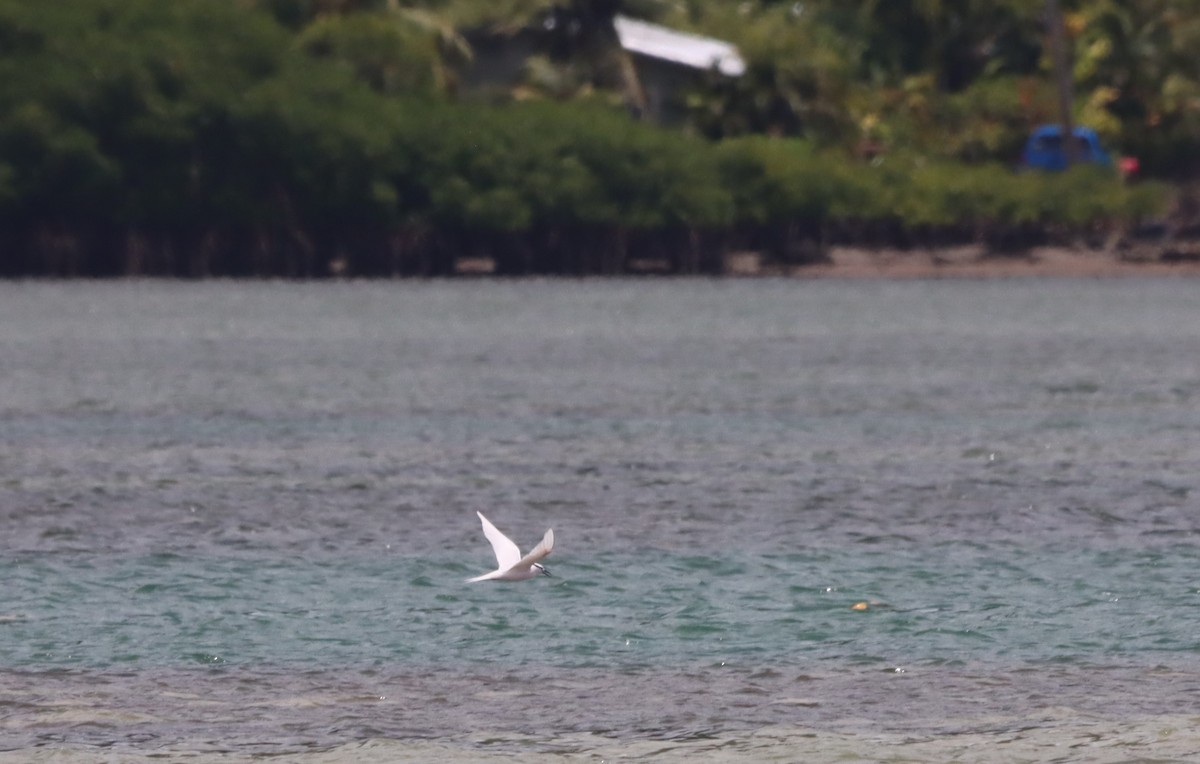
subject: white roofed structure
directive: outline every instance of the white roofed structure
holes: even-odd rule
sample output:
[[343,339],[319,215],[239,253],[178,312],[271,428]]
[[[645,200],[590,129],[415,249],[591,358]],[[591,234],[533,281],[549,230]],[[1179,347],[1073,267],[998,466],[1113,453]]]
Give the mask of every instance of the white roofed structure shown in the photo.
[[[689,115],[688,95],[718,85],[723,78],[738,78],[746,73],[747,65],[734,44],[722,40],[684,32],[618,14],[612,18],[614,35],[592,33],[603,45],[613,49],[607,52],[606,66],[619,59],[619,78],[607,71],[607,87],[620,86],[628,108],[639,117],[665,125],[684,124]],[[471,65],[462,76],[462,90],[469,93],[512,93],[530,77],[530,62],[536,58],[549,67],[567,67],[583,37],[575,19],[554,15],[562,10],[550,12],[538,22],[499,31],[486,27],[465,32],[474,56]],[[580,69],[586,73],[597,64],[585,61]]]
[[630,53],[670,62],[699,70],[716,70],[725,76],[736,77],[746,72],[746,64],[733,44],[716,39],[678,31],[655,24],[618,15],[614,19],[614,24],[621,46]]

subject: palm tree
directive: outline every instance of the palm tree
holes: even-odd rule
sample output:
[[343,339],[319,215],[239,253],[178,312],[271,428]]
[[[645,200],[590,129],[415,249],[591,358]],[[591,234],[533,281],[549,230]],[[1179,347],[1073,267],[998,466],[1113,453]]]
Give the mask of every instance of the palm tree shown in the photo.
[[1179,160],[1194,155],[1195,136],[1200,130],[1200,63],[1194,53],[1200,42],[1200,18],[1188,0],[1141,0],[1127,3],[1104,0],[1086,5],[1079,15],[1081,28],[1077,42],[1076,85],[1081,91],[1091,93],[1106,115],[1115,118],[1129,148],[1158,169],[1179,173],[1187,171],[1189,163]]

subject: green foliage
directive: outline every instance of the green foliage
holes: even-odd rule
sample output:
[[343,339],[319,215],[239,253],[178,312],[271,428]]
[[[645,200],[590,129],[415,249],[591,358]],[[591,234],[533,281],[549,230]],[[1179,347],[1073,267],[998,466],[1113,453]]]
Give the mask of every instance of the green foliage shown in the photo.
[[712,154],[704,143],[632,122],[623,114],[598,106],[577,107],[535,102],[495,107],[444,106],[421,110],[421,116],[398,125],[398,151],[412,159],[407,166],[408,199],[427,206],[429,218],[442,225],[495,230],[520,230],[531,226],[612,225],[633,228],[685,225],[708,226],[726,224],[733,214],[729,197],[719,183]]
[[843,143],[851,118],[845,107],[851,85],[851,65],[844,42],[835,38],[811,15],[796,15],[792,5],[754,9],[745,4],[707,4],[695,7],[686,22],[702,32],[735,42],[747,63],[747,71],[738,78],[712,76],[703,88],[696,89],[689,98],[693,123],[700,133],[715,138],[754,134],[792,135],[828,143]]
[[723,142],[718,149],[723,181],[732,192],[739,222],[769,224],[792,220],[820,224],[835,221],[867,223],[896,222],[909,229],[965,226],[978,230],[993,226],[1009,227],[1036,224],[1081,228],[1099,223],[1130,222],[1164,211],[1165,187],[1151,183],[1127,187],[1111,171],[1094,167],[1077,167],[1066,173],[1016,173],[1001,164],[971,165],[931,161],[915,155],[895,155],[867,164],[801,143],[753,137]]
[[316,58],[329,60],[346,67],[360,80],[366,83],[375,91],[384,94],[415,93],[432,95],[440,89],[441,76],[438,52],[433,34],[401,16],[362,13],[346,16],[331,16],[319,18],[301,32],[297,41],[302,50]]
[[1098,0],[1083,4],[1078,13],[1078,32],[1074,78],[1089,116],[1115,140],[1142,159],[1143,168],[1166,175],[1197,171],[1196,143],[1200,134],[1200,62],[1194,54],[1200,41],[1200,16],[1192,0],[1143,0],[1127,3]]
[[[1133,220],[1161,211],[1167,192],[1156,185],[1125,186],[1114,176],[1086,166],[1058,175],[1016,174],[1002,163],[1052,99],[1035,72],[1019,73],[1016,53],[951,93],[930,76],[913,50],[869,51],[883,42],[867,35],[860,46],[838,47],[838,37],[906,10],[929,22],[935,6],[963,14],[969,3],[843,4],[811,0],[799,16],[792,4],[683,4],[661,18],[711,33],[724,24],[743,47],[751,66],[746,78],[695,93],[697,121],[717,142],[635,121],[601,97],[488,105],[451,103],[442,91],[445,30],[414,13],[484,8],[466,3],[401,3],[390,0],[73,0],[69,3],[0,0],[0,235],[6,242],[74,228],[111,231],[116,238],[151,233],[231,242],[229,248],[292,246],[308,260],[292,272],[317,273],[316,252],[343,253],[355,236],[474,236],[478,240],[576,241],[598,230],[618,243],[625,235],[754,229],[820,231],[864,225],[906,230],[1035,226],[1079,229]],[[1146,130],[1137,140],[1165,156],[1195,143],[1195,65],[1180,63],[1155,91],[1146,79],[1114,89],[1113,108],[1138,103],[1161,119],[1162,135]],[[1110,8],[1103,29],[1157,31],[1134,37],[1165,45],[1181,60],[1187,19],[1165,31],[1141,16],[1120,16]],[[881,76],[877,91],[862,87],[862,71],[894,59],[906,77]],[[862,137],[888,148],[868,163],[853,152]],[[1094,50],[1085,76],[1125,64]],[[1028,10],[1020,2],[980,4],[1011,20]],[[270,271],[269,263],[226,265],[226,272]],[[512,4],[514,14],[544,8],[532,1]],[[953,28],[939,21],[929,28],[944,36]]]
[[852,208],[860,190],[851,164],[830,154],[817,153],[810,144],[757,137],[724,141],[718,148],[724,183],[733,191],[739,220],[755,223],[769,223],[792,219],[823,222]]
[[[552,10],[570,17],[572,30],[558,43],[585,48],[613,38],[601,27],[615,11],[736,42],[749,66],[739,78],[715,77],[689,94],[693,130],[713,138],[753,134],[799,136],[826,145],[854,146],[863,141],[894,150],[914,148],[930,156],[977,162],[1012,161],[1021,138],[1031,126],[1058,116],[1045,37],[1046,0],[751,0],[745,2],[630,0],[240,0],[269,10],[281,21],[309,36],[338,18],[372,17],[437,19],[460,30],[485,28],[510,32],[541,21]],[[1062,3],[1074,66],[1076,120],[1097,128],[1117,149],[1140,156],[1145,170],[1169,175],[1196,169],[1193,162],[1179,162],[1180,155],[1200,156],[1200,60],[1193,53],[1200,41],[1200,19],[1193,0],[1084,0]],[[588,87],[567,87],[573,80],[615,88],[618,82],[595,71],[612,65],[599,51],[586,53],[592,70],[580,77],[578,56],[553,56],[553,63],[569,76],[559,77],[539,64],[539,81],[561,96],[586,94]],[[368,40],[345,31],[343,41],[355,41],[353,52],[340,45],[338,56],[381,89],[380,34]],[[452,44],[444,28],[438,48],[443,69],[467,64],[462,38]]]
[[95,136],[80,127],[66,123],[37,103],[27,103],[17,107],[0,121],[0,155],[8,159],[0,176],[0,198],[11,211],[27,215],[53,217],[89,217],[114,213],[113,206],[121,185],[121,171],[119,165],[100,150]]
[[385,120],[391,109],[340,71],[296,60],[273,77],[247,90],[229,116],[237,156],[251,160],[238,167],[225,167],[233,173],[224,185],[224,197],[234,202],[227,208],[231,214],[244,215],[248,221],[266,217],[282,225],[301,225],[314,218],[332,218],[346,222],[389,218],[394,212],[380,204],[394,198],[379,174],[390,162],[390,135]]
[[[288,37],[266,19],[244,13],[230,2],[187,0],[164,4],[149,0],[79,0],[68,5],[10,1],[5,9],[7,19],[39,44],[26,46],[25,54],[0,59],[0,133],[38,144],[42,150],[13,152],[20,157],[17,184],[36,188],[53,175],[61,185],[81,191],[37,196],[41,204],[63,207],[57,214],[79,215],[80,207],[93,211],[119,203],[120,216],[128,220],[177,217],[187,204],[196,176],[205,169],[201,150],[226,121],[228,110],[243,89],[277,71]],[[101,198],[84,205],[79,195],[92,188]],[[114,194],[116,177],[121,181],[121,194]],[[69,152],[70,162],[63,161],[62,152]]]
[[460,27],[497,26],[516,27],[531,21],[540,13],[547,11],[555,4],[553,0],[429,0],[431,1],[417,4],[444,15]]
[[1153,213],[1162,214],[1166,201],[1163,186],[1156,184],[1129,187],[1121,183],[1111,171],[1093,166],[1077,166],[1065,172],[1052,174],[1036,173],[1038,181],[1036,201],[1039,205],[1039,219],[1043,222],[1075,228],[1081,228],[1116,221],[1133,222]]

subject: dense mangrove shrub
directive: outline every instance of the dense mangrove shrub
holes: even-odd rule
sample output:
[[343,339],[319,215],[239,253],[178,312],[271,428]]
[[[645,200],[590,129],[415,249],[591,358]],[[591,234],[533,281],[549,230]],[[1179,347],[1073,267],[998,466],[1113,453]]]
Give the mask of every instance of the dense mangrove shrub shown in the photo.
[[807,143],[755,137],[725,141],[716,146],[722,177],[734,200],[736,224],[755,233],[748,241],[781,257],[820,258],[823,245],[839,242],[902,245],[947,243],[982,240],[994,243],[1029,244],[1051,232],[1067,233],[1099,227],[1130,224],[1164,211],[1169,190],[1155,182],[1127,186],[1111,170],[1081,166],[1064,173],[1018,172],[1001,164],[961,164],[896,153],[866,163],[839,153],[820,152]]

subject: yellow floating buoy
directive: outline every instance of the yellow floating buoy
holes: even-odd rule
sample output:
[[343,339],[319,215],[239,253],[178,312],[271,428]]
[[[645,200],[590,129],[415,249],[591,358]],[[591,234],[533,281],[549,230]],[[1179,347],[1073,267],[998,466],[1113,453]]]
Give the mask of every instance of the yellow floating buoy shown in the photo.
[[886,603],[881,601],[874,600],[870,601],[861,601],[854,603],[851,607],[852,610],[859,611],[865,611],[869,609],[889,608],[890,606]]

